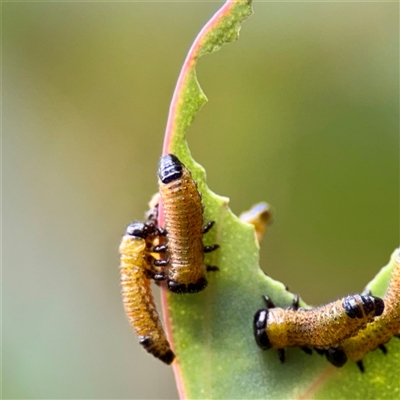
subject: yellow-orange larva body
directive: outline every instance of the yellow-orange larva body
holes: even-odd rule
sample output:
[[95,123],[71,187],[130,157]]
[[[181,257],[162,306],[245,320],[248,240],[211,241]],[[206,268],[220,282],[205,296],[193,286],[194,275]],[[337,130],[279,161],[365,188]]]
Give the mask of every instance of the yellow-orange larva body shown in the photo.
[[339,347],[342,341],[356,334],[377,316],[381,314],[385,306],[381,299],[370,295],[360,295],[356,294],[332,302],[314,309],[297,309],[298,303],[298,297],[293,307],[287,309],[275,308],[272,302],[267,297],[267,309],[258,310],[254,318],[254,333],[256,341],[260,348],[266,350],[270,348],[280,349],[281,361],[284,361],[283,348],[296,346],[307,348],[313,347],[321,350]]
[[[168,251],[169,257],[167,287],[174,293],[195,293],[204,289],[207,285],[206,273],[207,267],[204,262],[204,247],[202,241],[204,231],[203,224],[203,207],[200,194],[196,183],[193,179],[190,172],[180,161],[177,157],[171,154],[167,154],[161,158],[158,172],[160,193],[163,203],[165,219],[165,227],[168,234]],[[216,245],[208,247],[215,249]]]
[[123,237],[119,248],[120,254],[120,278],[122,293],[123,303],[126,315],[130,324],[137,334],[140,343],[147,351],[167,364],[171,364],[175,357],[171,349],[165,334],[158,314],[155,305],[150,286],[150,278],[154,272],[152,268],[151,261],[152,257],[150,251],[151,243],[150,238],[155,227],[148,224],[138,223],[134,223],[128,226],[126,233]]
[[400,250],[398,253],[392,273],[390,282],[385,295],[383,299],[385,304],[384,312],[355,336],[350,338],[343,342],[339,348],[344,353],[348,360],[355,361],[363,372],[364,370],[361,360],[367,353],[380,347],[385,351],[383,345],[389,341],[393,336],[400,334]]

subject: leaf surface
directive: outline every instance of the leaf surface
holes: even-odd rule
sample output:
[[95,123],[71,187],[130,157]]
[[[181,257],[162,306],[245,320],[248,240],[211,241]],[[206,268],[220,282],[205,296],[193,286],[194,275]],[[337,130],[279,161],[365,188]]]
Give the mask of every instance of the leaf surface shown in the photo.
[[[389,343],[389,354],[385,357],[376,352],[367,356],[365,374],[361,374],[355,364],[349,362],[341,369],[334,368],[324,358],[314,353],[310,356],[295,348],[286,350],[286,363],[280,364],[276,350],[264,352],[259,349],[254,341],[252,324],[255,311],[264,306],[261,295],[268,294],[278,306],[290,306],[293,296],[282,284],[265,275],[259,267],[259,246],[255,236],[253,226],[242,222],[230,211],[227,198],[219,196],[208,189],[204,169],[191,158],[185,135],[197,112],[207,100],[197,81],[195,69],[198,58],[202,55],[217,50],[225,43],[237,39],[241,22],[252,13],[250,1],[227,1],[202,30],[191,48],[183,66],[174,94],[170,109],[163,152],[176,154],[191,171],[202,195],[205,208],[205,221],[216,220],[215,226],[204,238],[205,245],[219,243],[220,249],[206,256],[206,264],[219,265],[219,271],[208,273],[209,284],[205,290],[197,294],[176,295],[163,290],[162,297],[168,334],[177,356],[174,369],[180,397],[191,399],[293,399],[320,398],[350,399],[363,398],[392,398],[400,390],[398,376],[400,343]],[[370,286],[374,293],[384,294],[394,259],[376,278]],[[163,223],[162,212],[159,223]]]

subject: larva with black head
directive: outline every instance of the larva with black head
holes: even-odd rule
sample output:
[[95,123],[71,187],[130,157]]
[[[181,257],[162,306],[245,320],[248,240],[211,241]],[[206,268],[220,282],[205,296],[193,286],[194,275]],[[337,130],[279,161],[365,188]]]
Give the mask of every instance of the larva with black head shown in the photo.
[[139,343],[151,354],[167,364],[171,364],[175,357],[166,336],[156,309],[150,286],[150,278],[154,276],[154,269],[151,251],[153,239],[163,233],[151,222],[145,223],[136,222],[129,225],[119,247],[120,257],[120,279],[124,309],[129,322],[139,338]]
[[[354,294],[313,309],[298,309],[299,297],[295,296],[292,307],[286,309],[275,307],[269,297],[265,296],[267,307],[257,311],[254,317],[253,324],[254,334],[256,342],[261,349],[266,350],[273,348],[277,349],[281,363],[285,360],[284,347],[300,347],[304,349],[315,348],[325,350],[338,347],[342,341],[356,334],[377,316],[382,314],[385,305],[380,298],[369,295],[362,295]],[[337,360],[338,364],[342,360]]]
[[385,304],[385,308],[382,314],[356,335],[344,341],[339,347],[339,349],[333,350],[326,354],[329,361],[332,362],[332,358],[338,357],[342,357],[344,361],[348,360],[356,362],[361,372],[364,372],[364,366],[362,360],[368,352],[380,348],[385,355],[387,351],[385,345],[393,336],[397,336],[400,332],[400,248],[392,272],[390,282],[383,300]]
[[202,242],[203,235],[213,226],[212,222],[203,227],[203,207],[200,194],[196,183],[193,179],[190,172],[180,160],[174,154],[168,154],[160,158],[158,172],[160,193],[164,209],[166,231],[168,232],[168,252],[169,256],[167,285],[170,291],[177,293],[195,293],[204,289],[207,285],[206,271],[218,269],[214,267],[207,267],[204,262],[204,253],[217,249],[219,245],[204,246]]

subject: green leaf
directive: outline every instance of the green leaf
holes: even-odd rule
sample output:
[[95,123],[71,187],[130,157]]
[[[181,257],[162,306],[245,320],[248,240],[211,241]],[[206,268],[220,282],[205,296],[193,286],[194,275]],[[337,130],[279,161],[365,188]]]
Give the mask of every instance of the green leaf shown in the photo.
[[[361,393],[360,398],[393,398],[399,389],[398,374],[400,343],[390,343],[388,357],[376,353],[367,356],[365,374],[361,374],[354,363],[349,363],[341,369],[334,368],[322,357],[315,353],[310,356],[295,348],[286,350],[286,363],[281,365],[276,350],[264,352],[258,348],[253,338],[252,323],[255,312],[263,306],[262,295],[268,294],[278,306],[289,306],[293,298],[284,285],[265,275],[259,267],[259,246],[256,240],[253,226],[242,222],[228,208],[228,199],[217,195],[208,189],[204,169],[191,158],[185,137],[187,129],[206,99],[196,79],[195,67],[199,56],[219,49],[223,45],[237,38],[241,22],[252,13],[250,1],[228,1],[203,29],[195,41],[184,63],[171,105],[163,152],[176,154],[191,171],[202,194],[205,207],[205,221],[214,220],[217,224],[204,238],[204,244],[219,243],[220,249],[206,256],[206,263],[219,266],[219,271],[208,273],[209,286],[203,291],[197,294],[176,295],[163,290],[162,295],[164,311],[166,315],[166,327],[177,357],[174,370],[181,398],[198,399],[279,399],[332,398],[355,399]],[[371,285],[371,289],[382,294],[387,284],[388,271],[379,275]]]

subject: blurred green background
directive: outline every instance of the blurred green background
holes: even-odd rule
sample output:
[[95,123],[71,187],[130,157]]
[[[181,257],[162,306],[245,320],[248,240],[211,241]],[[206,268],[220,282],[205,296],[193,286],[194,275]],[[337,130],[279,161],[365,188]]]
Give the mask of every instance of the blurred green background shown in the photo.
[[[125,319],[120,298],[118,266],[118,244],[127,222],[142,218],[151,195],[157,190],[156,173],[170,99],[185,55],[197,33],[221,3],[203,2],[147,3],[100,2],[30,3],[3,3],[3,398],[78,398],[97,399],[176,398],[172,370],[144,353]],[[190,129],[188,139],[194,158],[207,169],[209,188],[230,198],[232,210],[238,214],[260,200],[269,201],[275,208],[275,219],[262,244],[261,263],[268,275],[283,282],[313,305],[362,289],[388,259],[399,240],[399,3],[254,3],[255,14],[243,24],[240,40],[199,61],[198,77],[209,100]]]

